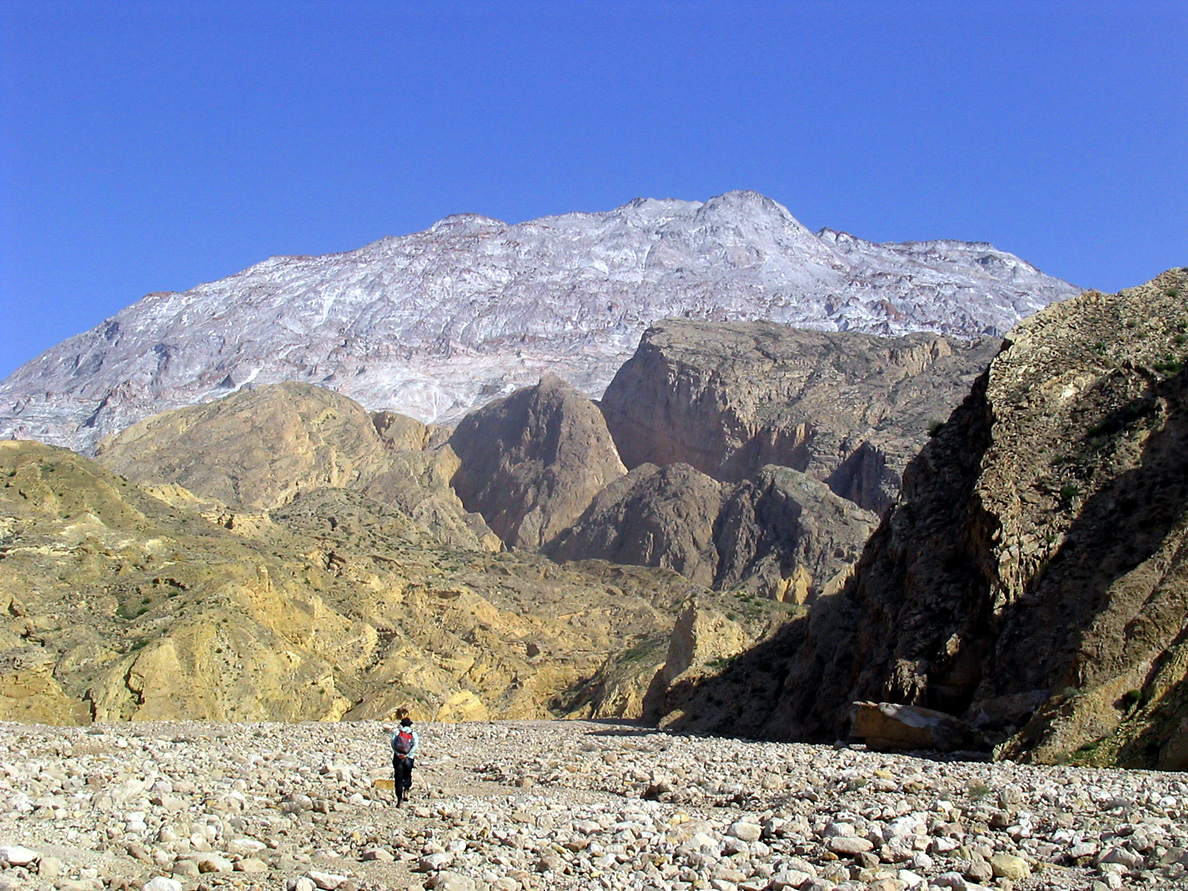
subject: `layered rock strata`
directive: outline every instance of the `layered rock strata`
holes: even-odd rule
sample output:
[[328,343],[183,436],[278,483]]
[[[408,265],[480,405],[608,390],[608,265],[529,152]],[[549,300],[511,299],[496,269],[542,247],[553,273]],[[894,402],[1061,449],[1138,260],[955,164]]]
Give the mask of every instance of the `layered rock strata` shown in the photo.
[[789,467],[829,484],[834,492],[868,510],[882,512],[897,496],[901,471],[927,439],[930,430],[945,419],[998,349],[997,341],[960,342],[933,335],[911,335],[895,338],[794,329],[766,322],[713,324],[670,319],[649,329],[633,357],[619,370],[600,403],[625,465],[685,463],[717,479],[734,483],[751,477],[767,464]]

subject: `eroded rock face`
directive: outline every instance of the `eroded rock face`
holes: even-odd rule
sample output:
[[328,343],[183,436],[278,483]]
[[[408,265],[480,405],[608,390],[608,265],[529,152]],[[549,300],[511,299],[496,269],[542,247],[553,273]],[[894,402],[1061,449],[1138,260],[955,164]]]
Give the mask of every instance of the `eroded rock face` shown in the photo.
[[826,485],[790,468],[769,466],[734,489],[716,523],[715,541],[720,560],[713,586],[724,589],[750,589],[777,600],[803,603],[845,578],[877,524],[877,516],[832,493]]
[[504,542],[518,548],[537,549],[553,540],[560,532],[573,523],[606,485],[626,473],[598,408],[577,390],[555,376],[546,376],[536,385],[489,404],[463,419],[450,437],[450,444],[462,463],[451,481],[466,508],[481,514]]
[[897,495],[901,470],[927,439],[930,430],[947,417],[998,348],[995,340],[970,344],[933,335],[881,338],[867,335],[800,330],[765,322],[718,324],[671,320],[650,327],[633,357],[619,370],[600,403],[625,465],[686,463],[717,479],[734,482],[750,477],[767,464],[786,466],[828,483],[834,492],[871,511],[882,512]]
[[1022,322],[958,410],[906,470],[902,500],[888,513],[863,554],[851,583],[813,623],[794,657],[766,730],[784,736],[832,737],[845,731],[850,702],[872,700],[920,705],[970,719],[990,744],[1011,735],[999,754],[1048,761],[1069,757],[1128,766],[1183,767],[1183,725],[1188,712],[1188,573],[1184,558],[1188,516],[1188,270],[1172,270],[1147,285],[1112,295],[1089,293]]
[[602,559],[618,563],[669,568],[699,584],[710,585],[714,582],[719,560],[714,539],[714,526],[722,505],[723,485],[683,463],[662,468],[645,463],[616,480],[600,492],[576,524],[561,535],[548,553],[556,560]]

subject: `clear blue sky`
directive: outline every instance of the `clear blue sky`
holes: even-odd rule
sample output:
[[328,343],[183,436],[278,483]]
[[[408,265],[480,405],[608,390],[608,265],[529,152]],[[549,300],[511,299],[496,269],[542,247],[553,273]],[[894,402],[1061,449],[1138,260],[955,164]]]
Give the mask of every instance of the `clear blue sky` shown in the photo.
[[0,6],[0,375],[155,290],[180,290],[229,275],[272,255],[330,253],[418,230],[453,212],[477,212],[512,222],[574,210],[603,211],[640,196],[702,200],[732,189],[755,189],[782,203],[809,228],[829,226],[877,241],[946,238],[990,241],[1077,285],[1116,290],[1188,262],[1188,3],[1133,1],[934,2],[649,2],[401,2],[5,0]]

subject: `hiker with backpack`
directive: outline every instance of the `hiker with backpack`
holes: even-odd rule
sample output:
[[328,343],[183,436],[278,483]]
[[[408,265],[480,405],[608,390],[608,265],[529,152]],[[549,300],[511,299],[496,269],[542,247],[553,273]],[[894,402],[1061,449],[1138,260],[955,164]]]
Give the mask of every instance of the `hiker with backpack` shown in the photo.
[[397,806],[402,804],[411,786],[411,779],[415,756],[419,748],[419,736],[412,726],[411,718],[403,717],[400,722],[400,726],[393,735],[391,742],[393,755],[392,760],[394,772],[394,787],[397,799]]

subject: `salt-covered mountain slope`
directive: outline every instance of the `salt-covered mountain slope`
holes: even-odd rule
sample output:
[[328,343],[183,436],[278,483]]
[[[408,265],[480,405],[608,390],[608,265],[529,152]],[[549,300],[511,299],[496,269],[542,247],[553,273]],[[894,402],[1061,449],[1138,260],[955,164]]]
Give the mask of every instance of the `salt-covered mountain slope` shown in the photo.
[[812,234],[779,204],[753,192],[731,192],[705,202],[640,199],[607,213],[574,213],[511,225],[476,215],[450,216],[423,232],[379,241],[355,251],[322,257],[275,257],[226,279],[179,293],[152,293],[95,328],[44,353],[0,383],[0,436],[28,437],[87,451],[98,438],[162,410],[211,399],[253,383],[293,380],[327,385],[373,409],[394,409],[426,421],[453,422],[473,407],[553,372],[595,397],[599,395],[651,322],[668,317],[726,320],[767,319],[805,327],[898,334],[919,329],[965,337],[1004,332],[1017,320],[1078,290],[989,245],[947,241],[879,245],[829,230]]

